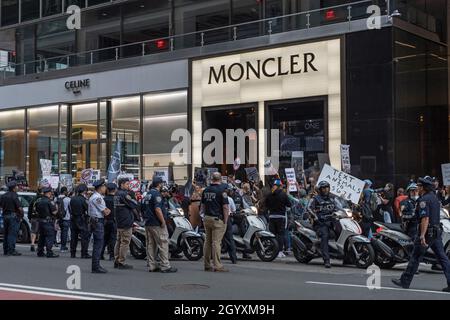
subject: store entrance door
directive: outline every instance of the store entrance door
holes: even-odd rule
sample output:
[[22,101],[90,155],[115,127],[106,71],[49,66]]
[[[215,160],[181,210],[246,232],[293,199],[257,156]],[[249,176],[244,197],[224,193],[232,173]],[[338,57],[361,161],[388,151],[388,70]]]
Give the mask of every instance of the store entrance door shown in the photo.
[[[222,175],[227,175],[234,174],[236,179],[243,181],[246,181],[245,167],[257,167],[257,160],[251,161],[252,160],[257,159],[257,150],[250,150],[251,145],[250,140],[254,140],[256,147],[257,145],[257,117],[256,106],[252,105],[247,105],[243,106],[217,107],[207,108],[203,108],[202,122],[203,124],[203,134],[206,130],[214,128],[218,130],[222,133],[223,141],[223,164],[211,165],[207,165],[203,162],[204,167],[218,168]],[[245,140],[245,159],[240,159],[241,163],[240,167],[236,172],[233,168],[233,164],[226,164],[226,129],[232,129],[234,130],[241,129],[245,132],[249,129],[254,129],[254,134],[250,134]],[[237,148],[236,143],[237,139],[235,139],[234,144],[235,145],[233,159],[237,158]],[[209,144],[212,142],[203,142],[203,150]],[[253,155],[249,155],[251,151]]]

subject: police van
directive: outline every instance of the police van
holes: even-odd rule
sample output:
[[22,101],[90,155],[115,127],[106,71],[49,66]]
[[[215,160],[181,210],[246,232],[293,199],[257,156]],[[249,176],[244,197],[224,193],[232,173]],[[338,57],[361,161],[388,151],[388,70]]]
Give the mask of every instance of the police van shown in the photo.
[[[17,243],[30,243],[30,235],[31,225],[28,219],[28,208],[31,201],[37,194],[33,192],[18,192],[18,197],[24,212],[24,217],[20,223],[20,225],[17,239]],[[4,231],[4,224],[3,215],[0,207],[0,239],[4,240],[3,239]],[[6,192],[1,190],[0,196]]]

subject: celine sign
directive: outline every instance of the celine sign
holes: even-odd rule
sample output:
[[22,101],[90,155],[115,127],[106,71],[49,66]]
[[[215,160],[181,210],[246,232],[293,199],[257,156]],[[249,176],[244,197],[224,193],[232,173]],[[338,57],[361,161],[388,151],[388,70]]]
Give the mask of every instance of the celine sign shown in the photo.
[[268,78],[312,72],[317,72],[318,68],[313,64],[316,56],[312,51],[307,53],[300,54],[293,54],[286,56],[269,57],[264,59],[258,59],[253,61],[237,62],[227,65],[223,64],[219,66],[209,66],[209,79],[208,84],[216,83],[214,84],[225,83],[229,81],[236,82],[243,80],[258,79],[262,77]]
[[81,93],[81,90],[85,88],[89,88],[90,86],[90,79],[82,79],[84,80],[68,81],[65,82],[65,86],[66,90],[70,90],[71,91],[75,94],[77,94]]

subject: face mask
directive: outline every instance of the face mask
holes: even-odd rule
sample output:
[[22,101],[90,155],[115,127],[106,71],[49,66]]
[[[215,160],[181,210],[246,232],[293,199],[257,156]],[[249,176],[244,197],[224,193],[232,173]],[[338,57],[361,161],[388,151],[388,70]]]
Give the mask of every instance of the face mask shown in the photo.
[[416,195],[416,196],[411,197],[413,198],[411,199],[416,200],[420,197]]

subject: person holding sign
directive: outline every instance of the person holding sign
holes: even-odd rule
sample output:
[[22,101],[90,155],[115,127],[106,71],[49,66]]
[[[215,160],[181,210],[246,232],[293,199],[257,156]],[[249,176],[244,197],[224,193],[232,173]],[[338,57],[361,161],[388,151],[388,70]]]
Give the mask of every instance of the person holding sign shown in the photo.
[[329,238],[330,230],[333,226],[332,221],[332,214],[336,208],[333,200],[330,195],[330,184],[325,181],[321,181],[318,185],[319,194],[314,196],[312,200],[309,205],[309,213],[312,214],[314,221],[314,228],[321,240],[321,249],[322,255],[324,262],[325,268],[331,268],[329,251],[328,242]]

